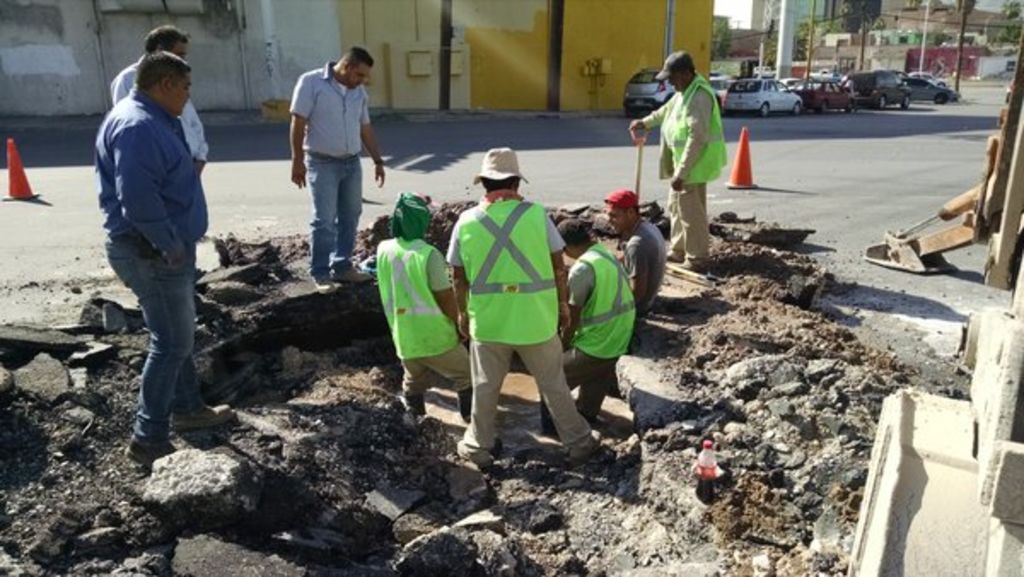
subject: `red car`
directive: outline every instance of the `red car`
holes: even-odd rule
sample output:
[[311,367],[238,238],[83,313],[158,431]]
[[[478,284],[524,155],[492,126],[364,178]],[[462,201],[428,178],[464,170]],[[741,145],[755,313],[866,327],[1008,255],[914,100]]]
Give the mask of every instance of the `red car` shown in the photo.
[[854,108],[854,102],[850,93],[837,83],[829,81],[810,81],[791,90],[800,97],[805,110],[811,110],[821,113],[828,109],[843,110],[847,112],[852,112]]

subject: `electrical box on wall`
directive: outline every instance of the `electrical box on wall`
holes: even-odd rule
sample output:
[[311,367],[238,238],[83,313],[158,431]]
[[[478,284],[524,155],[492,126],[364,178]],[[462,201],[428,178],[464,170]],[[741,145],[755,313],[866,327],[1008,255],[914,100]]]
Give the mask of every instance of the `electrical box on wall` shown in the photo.
[[[99,9],[103,12],[153,13],[180,15],[196,15],[204,13],[203,0],[100,0]],[[233,0],[221,0],[231,7]]]
[[464,72],[464,52],[459,49],[453,49],[451,52],[451,59],[450,72],[451,76],[461,76]]
[[424,77],[433,75],[434,63],[433,53],[429,51],[414,50],[407,53],[407,75],[413,77]]
[[612,73],[612,61],[608,58],[600,58],[598,66],[598,73],[602,75],[608,75]]

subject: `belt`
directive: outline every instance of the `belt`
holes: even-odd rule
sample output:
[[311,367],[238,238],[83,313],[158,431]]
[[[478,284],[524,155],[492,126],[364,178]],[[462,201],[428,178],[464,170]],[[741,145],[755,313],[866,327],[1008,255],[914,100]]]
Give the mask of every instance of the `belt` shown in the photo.
[[341,161],[353,159],[358,157],[360,153],[355,153],[347,155],[341,156],[330,155],[312,151],[307,150],[306,153],[308,155],[312,158],[322,160],[326,160]]

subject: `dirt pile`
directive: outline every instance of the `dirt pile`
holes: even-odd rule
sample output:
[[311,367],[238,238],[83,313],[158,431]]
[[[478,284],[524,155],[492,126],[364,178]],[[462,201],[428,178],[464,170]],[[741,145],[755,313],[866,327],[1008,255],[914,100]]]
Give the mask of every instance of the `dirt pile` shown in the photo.
[[[303,237],[287,237],[249,244],[230,238],[215,242],[218,265],[201,278],[197,367],[209,402],[232,401],[240,410],[238,424],[177,437],[179,448],[194,447],[217,458],[180,457],[191,467],[222,467],[227,473],[202,498],[164,493],[183,483],[169,482],[157,493],[121,453],[131,426],[147,338],[138,325],[138,313],[100,299],[89,304],[79,325],[55,332],[0,329],[0,532],[0,572],[19,574],[231,575],[238,567],[261,566],[282,575],[436,575],[441,567],[467,575],[594,575],[751,574],[766,563],[780,575],[843,574],[879,404],[886,393],[914,377],[889,355],[862,346],[852,333],[814,310],[815,298],[831,285],[830,276],[807,257],[747,242],[714,242],[711,268],[726,281],[702,296],[666,296],[638,329],[633,359],[624,366],[623,389],[636,414],[636,433],[617,434],[602,419],[603,453],[578,469],[567,468],[559,450],[544,444],[506,449],[486,474],[461,462],[453,450],[462,428],[430,417],[414,419],[395,400],[401,379],[374,286],[351,287],[323,296],[299,280],[309,246]],[[707,506],[696,499],[688,473],[701,438],[715,438],[728,477],[720,482],[718,500]],[[430,228],[430,241],[444,250],[463,204],[442,207]],[[359,256],[367,258],[387,235],[386,218],[359,234]],[[600,209],[583,206],[554,210],[555,219],[580,216],[608,235]],[[202,511],[163,510],[164,503],[205,503],[201,508],[226,512],[216,524]],[[629,377],[636,363],[654,370],[639,384]],[[655,220],[664,220],[654,203],[644,208]]]

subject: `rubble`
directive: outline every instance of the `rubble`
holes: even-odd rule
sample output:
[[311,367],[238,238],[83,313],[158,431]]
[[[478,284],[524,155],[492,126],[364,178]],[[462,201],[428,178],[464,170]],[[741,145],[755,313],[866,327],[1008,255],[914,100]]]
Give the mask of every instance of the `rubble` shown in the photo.
[[255,511],[259,501],[262,481],[243,460],[222,453],[187,449],[178,451],[156,461],[151,475],[146,481],[142,499],[170,522],[182,526],[196,526],[209,529],[231,524],[243,518],[245,514]]
[[309,575],[307,571],[275,555],[267,555],[249,550],[239,545],[227,542],[210,535],[201,535],[179,541],[174,551],[172,570],[176,576],[187,577],[211,577],[221,575],[243,575],[255,577],[302,577]]
[[45,353],[40,353],[30,363],[14,372],[14,384],[22,392],[51,404],[70,391],[70,377],[68,371],[62,363]]
[[[198,311],[197,364],[206,401],[242,404],[237,425],[182,435],[174,441],[182,450],[158,462],[151,478],[140,477],[122,451],[130,431],[148,338],[125,307],[126,326],[102,321],[107,300],[95,299],[72,334],[0,331],[3,366],[21,375],[38,354],[61,386],[46,404],[19,393],[22,383],[0,377],[0,461],[16,465],[0,469],[0,551],[0,572],[8,559],[28,574],[234,575],[251,566],[255,575],[352,575],[749,575],[768,566],[779,576],[843,575],[881,398],[918,378],[890,354],[867,347],[850,331],[816,309],[817,298],[833,286],[832,278],[811,258],[734,237],[752,223],[719,221],[733,232],[713,240],[710,268],[724,283],[697,296],[665,295],[638,328],[633,355],[620,361],[621,393],[633,412],[633,426],[617,431],[601,416],[601,456],[577,469],[565,469],[558,448],[540,441],[524,447],[508,441],[493,470],[482,472],[458,459],[455,447],[462,425],[406,415],[395,397],[402,379],[373,284],[322,295],[294,276],[309,248],[305,237],[293,236],[247,244],[231,237],[212,242],[221,268],[204,274]],[[715,500],[706,506],[697,499],[689,472],[702,438],[713,438],[723,471]],[[473,203],[442,205],[430,227],[430,240],[444,250],[458,214]],[[576,206],[551,211],[555,219],[582,216],[605,240],[612,240],[600,207]],[[359,258],[368,258],[389,232],[384,218],[359,234]],[[538,426],[514,413],[536,414],[534,405],[511,407],[503,416],[526,428]],[[660,206],[650,202],[643,209],[657,224],[668,227]],[[64,364],[79,366],[71,388]]]

